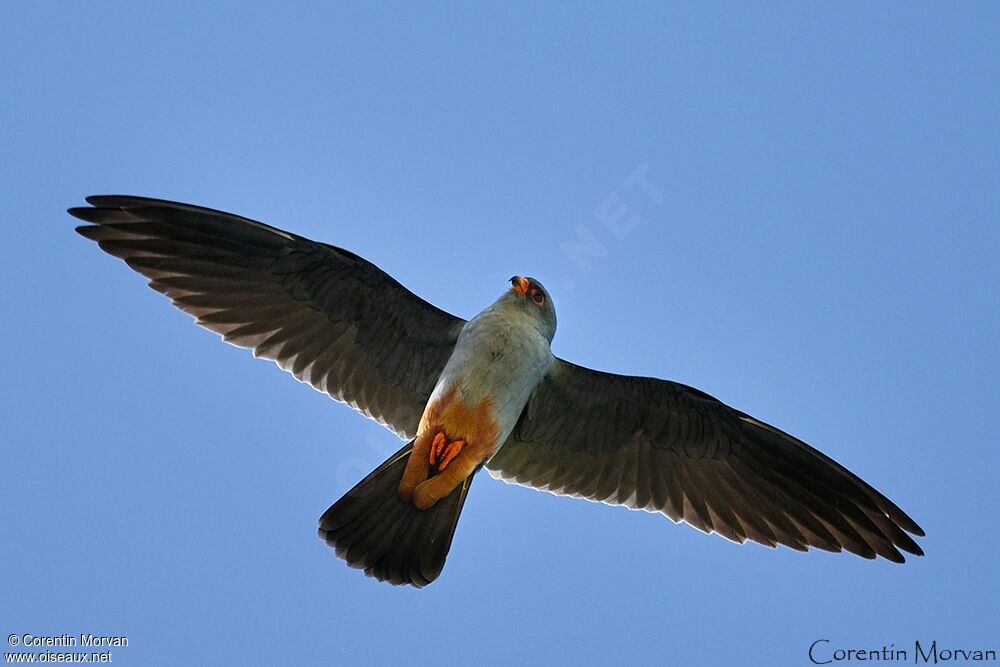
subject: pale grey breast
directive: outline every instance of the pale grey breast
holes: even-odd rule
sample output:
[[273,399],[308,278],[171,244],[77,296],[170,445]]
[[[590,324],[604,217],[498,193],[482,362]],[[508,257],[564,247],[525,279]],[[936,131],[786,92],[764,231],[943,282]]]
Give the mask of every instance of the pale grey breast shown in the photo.
[[484,397],[489,396],[493,407],[493,415],[499,424],[498,437],[494,449],[506,441],[531,393],[543,376],[554,358],[547,341],[523,314],[500,301],[482,312],[466,324],[459,337],[454,351],[446,365],[431,397],[430,402],[454,389],[455,396],[468,406],[477,405]]

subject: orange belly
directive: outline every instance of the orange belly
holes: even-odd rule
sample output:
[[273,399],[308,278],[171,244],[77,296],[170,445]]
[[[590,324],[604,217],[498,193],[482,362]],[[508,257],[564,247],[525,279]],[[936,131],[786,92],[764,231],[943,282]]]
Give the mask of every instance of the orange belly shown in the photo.
[[419,424],[417,438],[432,438],[441,431],[449,441],[461,439],[466,441],[466,446],[474,451],[482,453],[481,460],[490,455],[496,443],[500,425],[494,420],[492,413],[492,400],[487,396],[474,406],[468,406],[455,396],[455,391],[451,390],[426,408]]
[[[457,398],[453,389],[427,406],[418,427],[418,433],[398,490],[398,497],[423,509],[430,507],[438,500],[446,496],[459,484],[470,475],[493,453],[499,433],[499,425],[493,417],[492,400],[485,398],[472,407]],[[437,459],[431,449],[436,438],[440,442],[454,443],[459,450],[455,458]]]

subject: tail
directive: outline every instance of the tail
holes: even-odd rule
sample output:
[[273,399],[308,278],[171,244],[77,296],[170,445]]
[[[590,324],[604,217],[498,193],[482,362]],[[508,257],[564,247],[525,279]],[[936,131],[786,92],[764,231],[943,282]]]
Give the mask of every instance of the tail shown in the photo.
[[396,585],[407,584],[420,588],[430,583],[438,577],[444,565],[464,502],[474,474],[426,511],[397,498],[397,489],[413,446],[412,441],[383,463],[328,509],[319,520],[319,535],[351,567],[364,569],[366,575]]

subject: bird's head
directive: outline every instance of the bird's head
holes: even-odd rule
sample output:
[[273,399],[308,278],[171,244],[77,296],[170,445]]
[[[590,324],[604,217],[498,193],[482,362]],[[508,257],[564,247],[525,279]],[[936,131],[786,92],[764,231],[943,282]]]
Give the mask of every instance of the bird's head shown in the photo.
[[514,276],[510,279],[511,289],[500,299],[509,303],[511,308],[531,319],[541,334],[551,342],[555,334],[557,322],[554,305],[548,293],[539,281],[529,277]]

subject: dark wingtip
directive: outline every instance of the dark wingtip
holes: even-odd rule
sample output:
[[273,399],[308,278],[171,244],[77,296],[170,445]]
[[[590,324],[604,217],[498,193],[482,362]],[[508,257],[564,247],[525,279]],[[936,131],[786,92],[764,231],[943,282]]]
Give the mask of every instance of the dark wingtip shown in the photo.
[[884,558],[894,563],[901,564],[905,563],[905,557],[898,550],[894,550],[894,553],[882,554]]
[[909,515],[900,508],[885,497],[876,491],[877,497],[880,502],[880,509],[893,521],[900,527],[907,532],[918,537],[925,537],[926,533]]
[[68,214],[76,218],[87,222],[96,223],[100,215],[100,209],[89,207],[73,207],[66,210]]
[[85,201],[92,206],[99,207],[119,207],[125,205],[128,201],[133,201],[141,198],[121,195],[90,195],[85,197]]
[[100,229],[92,225],[81,225],[75,227],[73,230],[81,236],[90,240],[97,240],[94,234],[94,230]]

